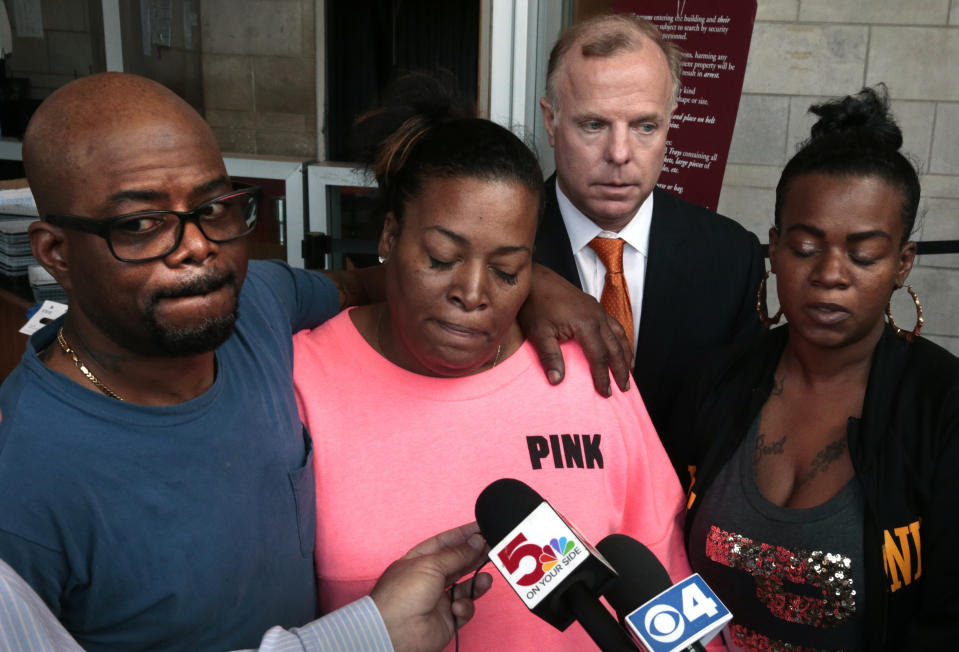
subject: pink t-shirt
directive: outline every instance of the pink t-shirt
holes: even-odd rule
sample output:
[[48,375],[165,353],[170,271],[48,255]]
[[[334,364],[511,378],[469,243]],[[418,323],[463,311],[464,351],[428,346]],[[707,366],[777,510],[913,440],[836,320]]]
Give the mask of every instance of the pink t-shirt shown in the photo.
[[[417,543],[431,535],[474,519],[475,499],[488,484],[505,476],[522,480],[538,492],[593,544],[614,531],[630,535],[647,545],[665,565],[674,581],[690,575],[679,520],[685,504],[681,488],[635,387],[606,399],[594,392],[586,360],[577,344],[563,344],[567,378],[557,387],[550,386],[529,343],[490,370],[471,376],[453,379],[422,376],[397,367],[378,354],[358,332],[345,312],[318,328],[294,336],[294,378],[301,415],[313,435],[316,478],[317,533],[315,550],[321,607],[325,613],[367,594],[385,568]],[[485,568],[494,574],[493,589],[478,602],[475,618],[460,632],[460,650],[584,650],[596,648],[577,622],[561,633],[531,613],[490,565]]]

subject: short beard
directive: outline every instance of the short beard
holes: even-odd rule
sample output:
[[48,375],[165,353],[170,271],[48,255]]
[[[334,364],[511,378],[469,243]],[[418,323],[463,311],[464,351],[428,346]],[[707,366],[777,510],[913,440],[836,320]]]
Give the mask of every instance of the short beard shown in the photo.
[[[235,275],[231,273],[218,277],[210,277],[194,280],[174,290],[159,292],[152,296],[144,320],[152,340],[151,344],[160,353],[176,357],[183,357],[196,355],[214,350],[228,340],[232,334],[238,315],[237,302],[238,292]],[[221,316],[207,319],[200,323],[189,327],[173,327],[160,323],[156,317],[156,307],[161,299],[191,296],[209,293],[225,286],[230,286],[234,296],[234,306],[231,313]]]
[[147,324],[153,339],[153,343],[159,352],[174,357],[183,357],[196,355],[214,350],[228,340],[233,332],[235,323],[238,317],[238,312],[236,307],[231,314],[206,320],[200,324],[190,328],[175,328],[162,325],[155,319],[152,310],[147,317]]

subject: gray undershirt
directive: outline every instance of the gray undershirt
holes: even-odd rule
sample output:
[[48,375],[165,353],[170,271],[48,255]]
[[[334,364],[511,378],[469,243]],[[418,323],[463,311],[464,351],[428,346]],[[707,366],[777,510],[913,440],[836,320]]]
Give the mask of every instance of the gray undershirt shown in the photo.
[[862,648],[864,585],[863,552],[864,502],[858,481],[854,477],[836,496],[816,507],[801,509],[782,508],[763,497],[756,482],[753,466],[759,423],[758,415],[741,445],[707,491],[694,520],[690,536],[689,561],[733,613],[734,619],[725,635],[730,650],[853,650]]

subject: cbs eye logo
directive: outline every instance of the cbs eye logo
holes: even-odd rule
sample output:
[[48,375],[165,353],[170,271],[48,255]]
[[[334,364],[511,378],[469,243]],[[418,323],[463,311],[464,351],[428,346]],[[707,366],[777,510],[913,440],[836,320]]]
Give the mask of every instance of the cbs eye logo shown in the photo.
[[[646,636],[659,643],[671,643],[680,639],[684,634],[687,622],[691,624],[701,618],[711,619],[719,615],[719,606],[716,600],[707,596],[696,583],[689,583],[684,586],[677,584],[669,590],[671,592],[679,588],[680,600],[673,602],[672,600],[662,601],[649,607],[642,618]],[[689,582],[694,576],[683,582]],[[677,609],[674,604],[682,609]]]
[[674,642],[680,638],[686,629],[682,616],[678,610],[668,605],[656,605],[649,610],[644,619],[644,626],[647,633],[651,638],[659,642],[666,643]]
[[698,574],[694,574],[659,594],[628,615],[626,621],[632,633],[641,643],[644,649],[657,652],[666,652],[685,647],[694,641],[709,642],[733,616]]

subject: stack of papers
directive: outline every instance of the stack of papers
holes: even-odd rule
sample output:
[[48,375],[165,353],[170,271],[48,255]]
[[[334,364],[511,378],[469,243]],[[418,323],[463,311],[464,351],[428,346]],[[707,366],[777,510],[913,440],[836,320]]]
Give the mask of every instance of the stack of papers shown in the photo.
[[23,216],[30,217],[39,217],[38,210],[29,186],[21,188],[16,188],[0,190],[0,213],[7,215]]
[[35,301],[39,304],[47,300],[54,301],[61,303],[66,304],[67,300],[65,292],[60,285],[56,283],[55,279],[40,265],[31,265],[28,270],[29,281]]
[[36,259],[32,256],[27,228],[36,218],[17,218],[11,219],[7,216],[0,216],[0,274],[13,277],[23,276],[27,275],[29,266],[36,264]]

